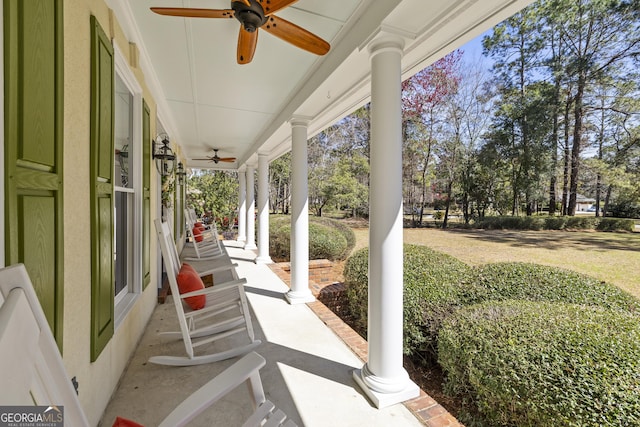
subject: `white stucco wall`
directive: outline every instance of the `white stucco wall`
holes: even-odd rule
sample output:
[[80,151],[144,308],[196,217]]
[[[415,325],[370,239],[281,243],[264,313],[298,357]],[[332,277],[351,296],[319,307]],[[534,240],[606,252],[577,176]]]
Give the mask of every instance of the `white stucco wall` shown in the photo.
[[[65,280],[63,358],[70,377],[76,377],[79,384],[79,397],[91,425],[97,425],[104,410],[149,319],[157,301],[157,259],[153,229],[151,236],[151,283],[140,296],[127,316],[117,328],[113,337],[95,363],[90,362],[91,277],[90,210],[90,16],[95,14],[106,33],[114,39],[125,55],[129,55],[129,43],[116,23],[111,23],[109,9],[102,0],[64,0],[64,208],[64,276]],[[141,70],[133,69],[143,92],[144,98],[151,110],[151,135],[155,134],[156,105],[145,84]],[[151,206],[153,210],[156,205],[156,180],[152,179]],[[152,210],[151,219],[157,215]]]

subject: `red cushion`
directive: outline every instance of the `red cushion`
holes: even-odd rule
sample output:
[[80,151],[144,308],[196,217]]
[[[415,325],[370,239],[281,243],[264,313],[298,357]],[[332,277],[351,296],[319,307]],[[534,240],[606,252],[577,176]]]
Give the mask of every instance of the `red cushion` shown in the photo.
[[204,228],[204,226],[202,222],[198,221],[199,222],[195,222],[194,227],[203,228]]
[[[193,267],[188,264],[184,263],[181,268],[177,277],[177,281],[180,294],[186,293],[203,289],[205,288],[203,281]],[[206,296],[204,295],[195,296],[186,298],[185,301],[194,311],[202,308],[206,305]]]
[[202,232],[202,228],[196,227],[194,227],[192,231],[194,237],[197,243],[198,242],[202,242],[203,240]]
[[112,427],[144,427],[144,426],[140,424],[135,422],[121,417],[117,417],[114,422]]

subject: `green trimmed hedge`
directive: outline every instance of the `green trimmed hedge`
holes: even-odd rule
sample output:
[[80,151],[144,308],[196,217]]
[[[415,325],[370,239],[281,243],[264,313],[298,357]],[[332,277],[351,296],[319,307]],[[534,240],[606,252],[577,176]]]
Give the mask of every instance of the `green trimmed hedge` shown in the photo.
[[552,216],[526,216],[522,217],[516,216],[488,216],[479,221],[475,224],[476,228],[505,230],[503,229],[528,230],[562,230],[566,229],[583,230],[614,231],[628,231],[633,232],[635,225],[633,220],[629,219],[592,217],[593,216],[564,216],[560,217]]
[[471,280],[483,290],[484,295],[478,296],[477,300],[506,300],[513,299],[535,301],[543,301],[593,305],[636,313],[640,313],[640,302],[631,295],[616,287],[586,275],[561,268],[530,263],[506,262],[483,265],[474,268]]
[[640,425],[640,318],[631,314],[592,306],[518,301],[489,302],[459,310],[444,321],[438,339],[438,359],[447,377],[445,390],[460,397],[477,411],[467,421],[484,426],[593,426],[614,425],[623,426]]
[[[309,217],[309,259],[328,259],[332,261],[345,259],[352,250],[355,244],[355,235],[349,227],[337,221],[326,218],[313,217]],[[270,215],[270,232],[269,247],[270,255],[275,259],[281,261],[290,259],[290,250],[291,216],[281,215]]]
[[[404,353],[431,361],[436,361],[437,334],[443,319],[460,307],[475,302],[481,290],[469,282],[470,267],[455,258],[424,246],[404,245]],[[343,274],[345,281],[348,306],[355,325],[364,335],[367,325],[368,295],[368,249],[364,248],[354,253],[346,262]]]
[[[442,320],[461,307],[481,302],[517,299],[526,300],[586,304],[636,313],[640,313],[640,301],[618,288],[585,275],[560,268],[529,263],[496,263],[472,268],[452,257],[423,246],[405,245],[404,250],[404,352],[408,355],[414,355],[428,362],[435,361],[437,356],[437,338]],[[355,327],[365,335],[367,324],[368,298],[368,249],[364,248],[354,253],[346,262],[343,274],[345,279],[347,302]]]

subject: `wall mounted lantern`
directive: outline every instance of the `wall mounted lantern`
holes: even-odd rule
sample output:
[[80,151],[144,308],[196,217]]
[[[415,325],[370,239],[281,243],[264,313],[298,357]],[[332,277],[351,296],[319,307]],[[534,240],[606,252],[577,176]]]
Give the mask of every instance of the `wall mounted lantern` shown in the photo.
[[169,136],[163,133],[157,136],[153,144],[153,148],[154,152],[153,155],[158,173],[162,176],[167,176],[172,174],[175,164],[175,155],[169,146]]
[[184,185],[185,181],[185,177],[187,174],[183,166],[182,162],[178,162],[176,170],[176,174],[178,182],[180,185]]

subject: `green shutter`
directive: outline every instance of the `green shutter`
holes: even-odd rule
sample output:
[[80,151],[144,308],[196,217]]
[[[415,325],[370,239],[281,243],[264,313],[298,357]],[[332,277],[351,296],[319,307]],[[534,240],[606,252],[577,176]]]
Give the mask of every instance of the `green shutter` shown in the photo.
[[150,282],[150,224],[151,220],[150,215],[150,173],[151,151],[150,118],[150,110],[147,104],[143,101],[142,127],[143,155],[143,161],[142,180],[143,186],[142,190],[143,218],[142,217],[143,225],[143,290]]
[[91,300],[91,361],[95,361],[114,333],[113,221],[114,209],[113,189],[114,149],[114,52],[110,41],[100,26],[96,18],[92,15],[91,20],[91,184],[91,260],[92,267]]
[[63,315],[63,189],[62,182],[63,136],[63,0],[4,0],[4,81],[5,161],[5,247],[6,265],[24,262],[59,347],[62,351]]

